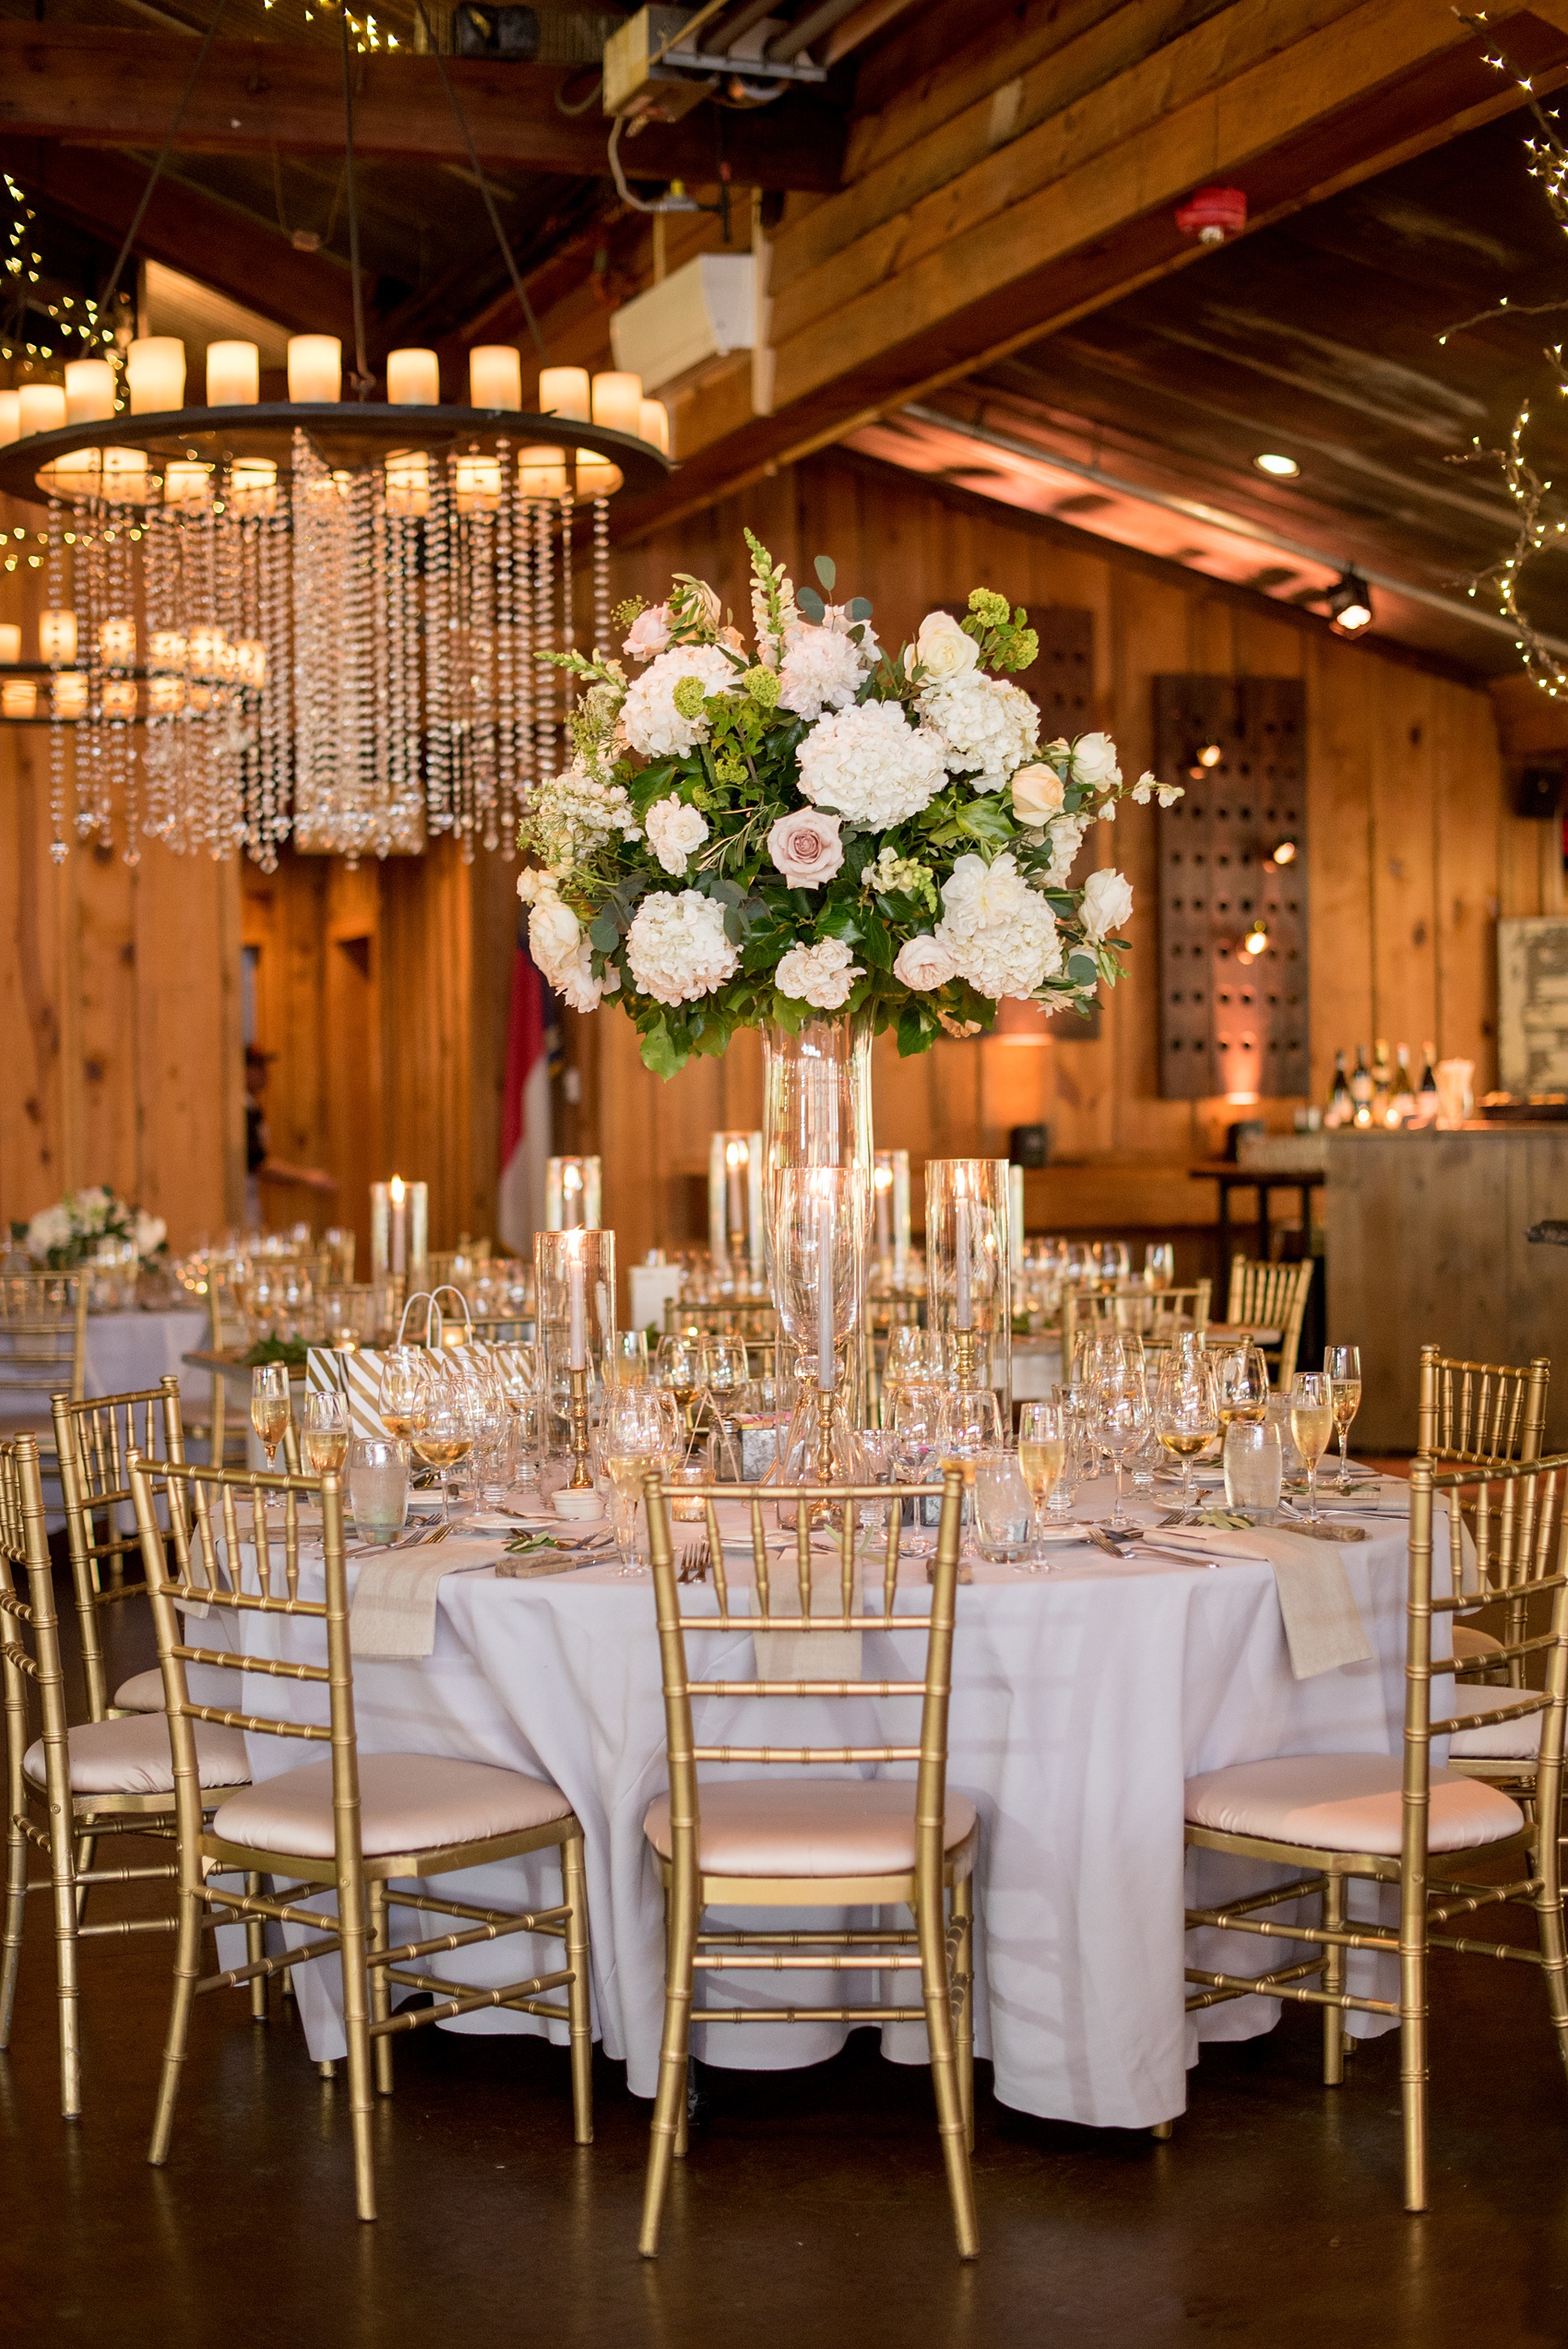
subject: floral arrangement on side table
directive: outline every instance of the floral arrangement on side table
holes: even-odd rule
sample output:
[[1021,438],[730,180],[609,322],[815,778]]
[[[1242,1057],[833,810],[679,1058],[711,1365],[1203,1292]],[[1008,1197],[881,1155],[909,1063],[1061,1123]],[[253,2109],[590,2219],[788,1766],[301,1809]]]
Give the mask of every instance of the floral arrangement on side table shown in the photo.
[[[639,1029],[645,1063],[669,1076],[695,1052],[722,1053],[734,1029],[772,1020],[795,1029],[814,1012],[871,1010],[877,1031],[893,1025],[902,1054],[990,1027],[1004,997],[1081,1010],[1120,974],[1132,889],[1113,868],[1074,885],[1070,873],[1088,828],[1127,795],[1112,741],[1099,731],[1039,747],[1038,706],[1010,678],[1033,665],[1039,647],[1025,612],[991,589],[974,589],[963,621],[936,611],[894,658],[879,647],[863,598],[840,606],[801,589],[751,533],[753,647],[703,581],[679,574],[665,604],[621,606],[624,658],[557,656],[581,682],[570,765],[530,795],[518,840],[539,861],[520,875],[533,957],[552,985],[579,1012],[615,993]],[[1139,803],[1180,796],[1146,773],[1129,792]],[[836,566],[820,557],[814,567],[826,596],[835,592]]]
[[107,1187],[100,1185],[66,1193],[60,1202],[35,1214],[26,1225],[12,1225],[13,1233],[35,1265],[49,1270],[68,1270],[94,1259],[101,1241],[112,1240],[133,1246],[143,1263],[156,1256],[165,1246],[167,1224],[121,1199]]

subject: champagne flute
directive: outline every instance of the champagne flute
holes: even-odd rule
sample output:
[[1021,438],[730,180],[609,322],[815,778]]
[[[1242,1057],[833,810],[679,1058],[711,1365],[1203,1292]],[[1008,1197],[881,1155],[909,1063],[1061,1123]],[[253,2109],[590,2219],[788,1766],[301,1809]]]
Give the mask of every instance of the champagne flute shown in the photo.
[[1182,1473],[1182,1508],[1185,1514],[1193,1509],[1192,1469],[1194,1459],[1219,1430],[1218,1406],[1211,1360],[1203,1350],[1171,1347],[1159,1374],[1154,1412],[1155,1432],[1161,1446],[1181,1463]]
[[306,1396],[303,1444],[304,1455],[312,1473],[316,1476],[341,1471],[347,1453],[350,1431],[347,1398],[336,1391],[313,1392]]
[[277,1451],[290,1423],[291,1406],[288,1367],[285,1363],[274,1362],[255,1366],[253,1370],[250,1410],[252,1426],[265,1448],[268,1473],[273,1473]]
[[1320,1460],[1331,1438],[1335,1418],[1332,1380],[1326,1372],[1297,1372],[1290,1392],[1290,1424],[1293,1441],[1308,1466],[1308,1524],[1322,1523],[1317,1505],[1317,1476]]
[[[1052,1517],[1064,1517],[1072,1501],[1065,1473],[1072,1430],[1066,1407],[1059,1391],[1053,1399],[1026,1402],[1021,1410],[1018,1447],[1019,1465],[1034,1506],[1034,1537],[1038,1543],[1046,1526],[1041,1504],[1048,1504]],[[1058,1494],[1063,1495],[1063,1505],[1058,1508]]]
[[1324,1347],[1324,1369],[1331,1382],[1333,1414],[1340,1442],[1340,1467],[1336,1488],[1342,1493],[1352,1489],[1348,1465],[1348,1436],[1349,1428],[1358,1413],[1361,1394],[1361,1368],[1358,1346],[1333,1346]]

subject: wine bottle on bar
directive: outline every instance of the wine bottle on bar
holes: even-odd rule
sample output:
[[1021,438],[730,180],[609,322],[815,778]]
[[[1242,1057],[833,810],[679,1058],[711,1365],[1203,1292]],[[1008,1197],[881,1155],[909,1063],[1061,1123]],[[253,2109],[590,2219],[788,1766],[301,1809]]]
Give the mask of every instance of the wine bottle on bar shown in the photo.
[[1336,1129],[1348,1125],[1353,1121],[1355,1107],[1348,1074],[1345,1050],[1341,1049],[1336,1052],[1334,1078],[1324,1115],[1324,1125]]
[[1372,1123],[1372,1077],[1367,1064],[1364,1046],[1358,1042],[1355,1067],[1349,1081],[1351,1097],[1354,1105],[1353,1121],[1358,1127],[1367,1127]]

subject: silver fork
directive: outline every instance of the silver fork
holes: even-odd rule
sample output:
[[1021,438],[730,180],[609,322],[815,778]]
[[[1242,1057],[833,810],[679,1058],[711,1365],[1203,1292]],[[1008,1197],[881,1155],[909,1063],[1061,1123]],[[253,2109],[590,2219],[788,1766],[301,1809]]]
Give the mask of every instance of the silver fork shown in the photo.
[[689,1545],[680,1553],[677,1580],[682,1583],[707,1582],[709,1561],[708,1544],[705,1541]]

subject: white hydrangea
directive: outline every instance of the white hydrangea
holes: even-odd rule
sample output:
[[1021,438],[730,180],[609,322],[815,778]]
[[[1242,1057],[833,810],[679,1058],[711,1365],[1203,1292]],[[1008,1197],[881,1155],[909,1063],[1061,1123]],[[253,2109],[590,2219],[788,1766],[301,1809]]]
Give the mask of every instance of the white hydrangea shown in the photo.
[[135,1212],[133,1233],[134,1241],[139,1258],[150,1257],[163,1243],[167,1235],[167,1226],[164,1219],[150,1216],[146,1211],[138,1209]]
[[563,872],[584,861],[612,838],[637,839],[640,831],[625,788],[599,781],[580,760],[574,760],[562,773],[540,785],[530,796],[526,816],[527,841],[552,872]]
[[933,935],[951,955],[956,972],[981,994],[993,1001],[1007,997],[1028,998],[1062,966],[1062,952],[1052,910],[1019,873],[1014,855],[1004,852],[989,864],[975,853],[959,857],[943,890],[944,916]]
[[735,663],[716,646],[681,646],[658,655],[628,688],[621,719],[632,747],[647,757],[683,756],[709,737],[707,720],[701,714],[687,719],[674,706],[673,693],[683,678],[696,677],[709,694],[732,690],[738,674]]
[[28,1254],[35,1263],[44,1263],[52,1251],[66,1248],[73,1236],[72,1219],[66,1206],[61,1203],[34,1214],[29,1222],[25,1243]]
[[783,995],[822,1010],[836,1010],[848,1001],[854,980],[864,974],[861,967],[854,964],[850,949],[840,941],[830,939],[811,946],[796,945],[782,955],[776,975],[776,985]]
[[669,1005],[695,1000],[719,988],[732,977],[739,965],[739,953],[725,935],[722,907],[697,890],[650,893],[642,899],[626,934],[626,956],[637,991]]
[[930,727],[910,725],[897,702],[870,702],[820,719],[802,742],[798,753],[801,790],[814,803],[837,812],[855,824],[875,830],[885,830],[923,810],[945,780],[944,744]]
[[849,635],[831,627],[802,624],[790,637],[779,670],[779,706],[803,718],[815,721],[826,710],[841,710],[853,702],[870,665]]
[[699,811],[673,793],[654,802],[645,813],[645,828],[648,843],[663,870],[673,876],[684,875],[692,853],[709,836],[709,827]]
[[923,718],[940,734],[946,748],[946,765],[951,772],[971,775],[979,792],[1002,789],[1016,770],[1036,756],[1040,715],[1036,705],[1020,688],[972,669],[924,688],[918,698]]

